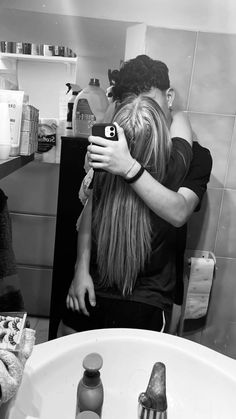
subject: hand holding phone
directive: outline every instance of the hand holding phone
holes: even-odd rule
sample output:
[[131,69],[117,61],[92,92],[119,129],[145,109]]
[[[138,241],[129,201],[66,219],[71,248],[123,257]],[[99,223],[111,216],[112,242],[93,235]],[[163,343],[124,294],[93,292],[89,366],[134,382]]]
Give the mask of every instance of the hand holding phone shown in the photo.
[[[94,136],[98,136],[108,140],[117,141],[118,141],[118,137],[117,130],[115,125],[111,123],[97,123],[92,126],[92,135]],[[94,171],[99,172],[104,172],[104,170],[102,169],[94,169]]]
[[89,136],[88,140],[90,144],[88,147],[88,157],[90,160],[90,166],[96,171],[105,171],[115,175],[124,176],[134,160],[130,153],[124,130],[116,123],[107,123],[95,124],[92,128],[92,136]]

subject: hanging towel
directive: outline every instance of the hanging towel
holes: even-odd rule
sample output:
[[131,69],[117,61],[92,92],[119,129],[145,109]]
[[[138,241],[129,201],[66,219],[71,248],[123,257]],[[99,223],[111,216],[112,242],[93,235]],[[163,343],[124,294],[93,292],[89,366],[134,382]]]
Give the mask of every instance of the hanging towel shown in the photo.
[[0,278],[2,278],[11,275],[16,274],[16,265],[15,258],[12,246],[12,235],[10,215],[8,210],[7,201],[7,197],[0,188]]
[[214,275],[215,261],[215,257],[210,258],[198,257],[200,258],[193,257],[189,260],[191,260],[191,266],[190,273],[189,282],[186,301],[185,312],[185,319],[197,319],[205,316],[207,313],[210,295]]
[[24,311],[24,303],[22,294],[20,290],[19,278],[18,277],[15,257],[12,244],[12,233],[11,220],[7,204],[7,197],[4,192],[0,188],[0,311]]
[[0,350],[0,404],[5,403],[13,397],[16,393],[21,383],[22,378],[25,364],[27,360],[30,356],[32,352],[35,341],[35,332],[33,329],[25,328],[23,332],[22,341],[22,346],[20,351],[16,353],[6,350]]

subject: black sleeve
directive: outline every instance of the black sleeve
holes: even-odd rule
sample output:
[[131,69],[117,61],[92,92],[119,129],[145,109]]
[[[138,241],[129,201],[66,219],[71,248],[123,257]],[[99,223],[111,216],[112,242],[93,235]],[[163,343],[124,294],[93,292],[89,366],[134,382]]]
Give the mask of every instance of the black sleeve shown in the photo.
[[164,182],[163,180],[163,185],[168,188],[176,192],[181,187],[184,180],[189,170],[192,158],[192,148],[190,144],[184,139],[179,137],[172,137],[172,147],[170,159],[168,165],[167,172]]
[[195,211],[197,211],[200,209],[200,205],[204,194],[207,188],[207,184],[209,181],[212,168],[212,158],[210,152],[207,148],[203,147],[197,142],[193,142],[192,151],[193,149],[193,157],[190,166],[189,170],[181,186],[190,189],[197,195],[199,199],[199,203]]

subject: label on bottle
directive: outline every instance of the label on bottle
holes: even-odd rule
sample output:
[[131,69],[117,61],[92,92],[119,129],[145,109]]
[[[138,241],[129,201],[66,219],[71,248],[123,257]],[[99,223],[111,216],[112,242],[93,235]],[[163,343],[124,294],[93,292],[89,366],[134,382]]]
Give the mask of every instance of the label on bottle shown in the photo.
[[56,130],[57,126],[56,124],[52,124],[40,123],[38,127],[38,148],[37,152],[39,153],[43,153],[47,152],[56,146]]
[[78,100],[76,112],[75,123],[75,135],[82,135],[87,136],[91,135],[91,129],[94,124],[96,121],[96,117],[93,113],[90,107],[87,99],[83,98],[82,98]]

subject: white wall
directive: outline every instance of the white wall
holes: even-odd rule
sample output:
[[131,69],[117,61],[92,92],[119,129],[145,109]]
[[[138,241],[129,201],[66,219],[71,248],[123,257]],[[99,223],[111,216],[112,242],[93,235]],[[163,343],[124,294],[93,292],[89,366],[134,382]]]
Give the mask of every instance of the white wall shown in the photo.
[[174,28],[212,32],[236,33],[236,4],[235,0],[125,0],[127,1],[108,0],[45,0],[41,2],[29,0],[2,0],[2,5],[11,8],[17,8],[23,10],[39,11],[43,13],[55,13],[67,15],[73,15],[107,19],[112,19],[124,21],[143,22],[151,25],[169,28]]

